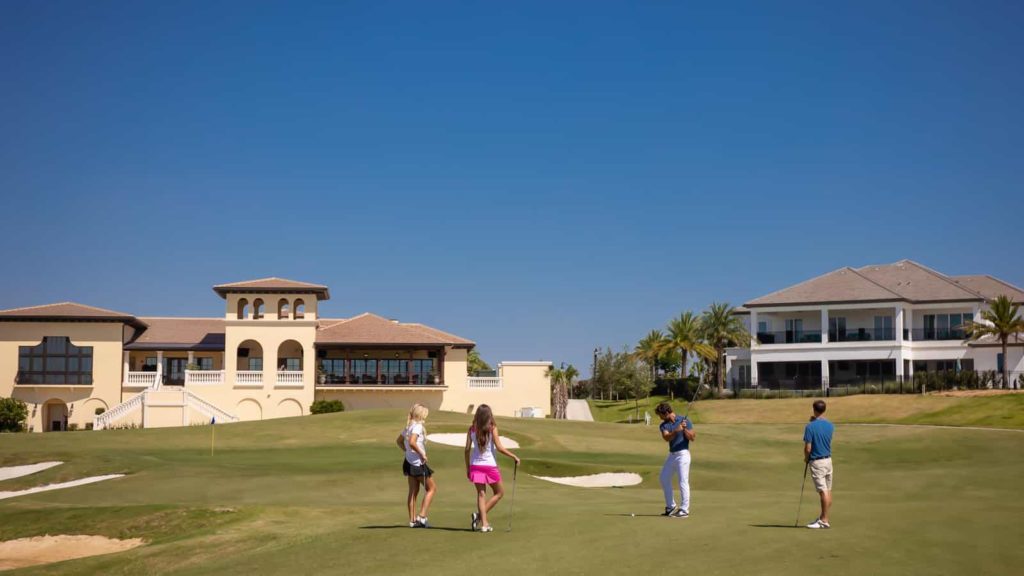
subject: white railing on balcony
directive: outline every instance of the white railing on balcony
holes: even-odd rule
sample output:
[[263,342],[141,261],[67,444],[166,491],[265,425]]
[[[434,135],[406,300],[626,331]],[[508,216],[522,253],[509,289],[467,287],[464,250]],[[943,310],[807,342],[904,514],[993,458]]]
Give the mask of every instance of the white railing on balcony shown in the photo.
[[470,388],[502,388],[502,377],[467,377],[467,386]]
[[277,376],[276,385],[286,387],[301,387],[303,384],[303,371],[278,371]]
[[[109,427],[115,422],[129,415],[138,410],[143,406],[148,390],[144,390],[139,394],[101,414],[94,417],[93,426],[93,430],[102,430]],[[149,375],[154,373],[145,373]]]
[[235,384],[236,386],[245,387],[262,387],[263,383],[263,371],[236,371]]
[[186,370],[184,382],[186,386],[193,385],[198,385],[202,386],[209,385],[218,385],[223,383],[224,379],[224,373],[220,370]]
[[151,372],[127,372],[124,379],[123,387],[144,388],[151,388],[155,389],[158,385],[160,373],[155,371]]

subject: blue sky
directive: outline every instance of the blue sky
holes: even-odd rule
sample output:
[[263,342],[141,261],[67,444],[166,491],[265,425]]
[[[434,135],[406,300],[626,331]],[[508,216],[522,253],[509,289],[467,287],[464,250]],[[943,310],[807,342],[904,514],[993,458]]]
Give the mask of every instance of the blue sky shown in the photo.
[[618,3],[371,2],[275,3],[40,2],[5,0],[0,6],[0,188],[5,218],[0,231],[0,308],[70,300],[146,315],[217,315],[223,311],[212,284],[273,275],[329,284],[333,297],[323,312],[334,317],[366,312],[430,324],[476,340],[485,359],[573,361],[587,374],[593,347],[629,345],[684,309],[700,310],[712,301],[741,302],[835,268],[910,258],[949,274],[987,273],[1024,286],[1020,240],[1024,205],[1023,4],[1010,2],[852,2],[845,7],[812,2]]

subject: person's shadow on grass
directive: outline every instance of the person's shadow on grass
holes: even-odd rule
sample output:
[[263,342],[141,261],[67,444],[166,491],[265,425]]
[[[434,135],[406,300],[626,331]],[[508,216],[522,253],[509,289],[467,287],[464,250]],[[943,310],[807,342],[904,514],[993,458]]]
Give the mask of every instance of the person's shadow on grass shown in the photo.
[[359,529],[372,530],[402,529],[409,530],[419,530],[432,531],[436,530],[445,531],[468,532],[472,532],[472,530],[462,528],[442,527],[432,525],[428,528],[411,528],[406,524],[399,524],[395,525],[374,525],[360,526]]
[[803,526],[796,525],[770,524],[750,524],[749,527],[762,528],[803,528]]

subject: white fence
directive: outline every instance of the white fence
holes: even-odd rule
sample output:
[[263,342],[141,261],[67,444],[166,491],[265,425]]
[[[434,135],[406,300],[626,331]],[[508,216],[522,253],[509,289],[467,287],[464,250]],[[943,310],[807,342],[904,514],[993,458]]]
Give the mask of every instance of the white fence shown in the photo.
[[125,374],[124,387],[144,388],[156,388],[160,375],[157,371],[149,372],[130,371]]
[[196,385],[218,385],[223,383],[224,379],[224,372],[220,370],[185,370],[185,386]]
[[276,385],[284,387],[301,387],[303,384],[303,371],[278,371],[277,376]]
[[263,383],[263,371],[236,371],[235,385],[242,387],[262,387]]
[[502,377],[467,377],[467,384],[468,388],[477,388],[498,389],[502,388]]

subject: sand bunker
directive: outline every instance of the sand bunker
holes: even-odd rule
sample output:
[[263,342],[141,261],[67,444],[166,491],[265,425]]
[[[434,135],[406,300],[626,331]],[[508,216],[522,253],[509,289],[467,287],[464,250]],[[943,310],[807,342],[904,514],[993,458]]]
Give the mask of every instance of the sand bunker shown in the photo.
[[121,540],[89,535],[61,535],[53,536],[47,535],[0,542],[0,570],[4,570],[118,552],[129,550],[145,543],[142,539]]
[[36,473],[63,464],[59,461],[53,461],[27,465],[4,467],[0,467],[0,481],[21,477]]
[[[460,447],[464,447],[466,440],[466,434],[462,433],[437,433],[427,435],[428,442],[431,442],[446,445]],[[507,449],[515,449],[520,447],[516,441],[505,436],[500,436],[501,444]]]
[[636,485],[642,483],[642,478],[639,474],[633,473],[600,473],[598,474],[574,477],[551,477],[533,476],[536,478],[554,483],[578,487],[592,488],[593,487],[619,487]]
[[123,474],[110,474],[112,475],[95,476],[67,482],[50,484],[45,485],[18,491],[12,491],[0,492],[0,500],[43,492],[68,488],[99,482],[124,476]]

